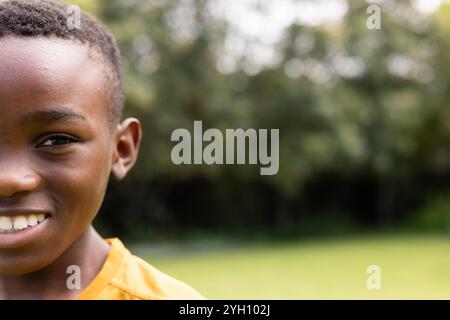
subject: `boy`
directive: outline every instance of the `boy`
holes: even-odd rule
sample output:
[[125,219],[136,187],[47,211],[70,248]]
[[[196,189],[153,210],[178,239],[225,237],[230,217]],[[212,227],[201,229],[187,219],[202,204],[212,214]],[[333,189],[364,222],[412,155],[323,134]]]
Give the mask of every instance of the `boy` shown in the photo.
[[[141,137],[141,127],[138,119],[130,118],[120,121],[124,101],[119,51],[112,35],[94,18],[82,12],[79,28],[67,28],[67,6],[49,0],[35,1],[8,1],[0,1],[0,299],[202,299],[201,295],[189,286],[162,273],[128,251],[118,239],[103,240],[90,224],[101,206],[110,177],[120,181],[133,166],[137,158]],[[69,286],[68,276],[77,271],[80,277],[79,288]]]

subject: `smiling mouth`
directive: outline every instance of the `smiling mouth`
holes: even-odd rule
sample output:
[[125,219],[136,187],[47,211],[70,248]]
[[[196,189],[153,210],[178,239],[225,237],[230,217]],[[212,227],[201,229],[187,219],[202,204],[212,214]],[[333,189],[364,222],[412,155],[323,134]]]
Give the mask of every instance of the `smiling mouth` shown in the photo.
[[37,225],[41,224],[44,221],[49,218],[50,215],[40,214],[30,214],[26,215],[19,215],[11,217],[9,216],[0,216],[0,234],[5,233],[16,233],[25,230],[30,229]]

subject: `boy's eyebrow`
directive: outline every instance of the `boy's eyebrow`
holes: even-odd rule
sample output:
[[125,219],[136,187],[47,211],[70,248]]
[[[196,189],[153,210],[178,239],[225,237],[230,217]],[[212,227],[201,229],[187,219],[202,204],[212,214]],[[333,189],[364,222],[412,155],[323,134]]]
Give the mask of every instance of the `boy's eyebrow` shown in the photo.
[[86,117],[68,108],[61,107],[59,108],[40,110],[33,111],[23,116],[20,121],[21,125],[24,126],[34,123],[49,123],[61,120],[76,121],[87,121]]

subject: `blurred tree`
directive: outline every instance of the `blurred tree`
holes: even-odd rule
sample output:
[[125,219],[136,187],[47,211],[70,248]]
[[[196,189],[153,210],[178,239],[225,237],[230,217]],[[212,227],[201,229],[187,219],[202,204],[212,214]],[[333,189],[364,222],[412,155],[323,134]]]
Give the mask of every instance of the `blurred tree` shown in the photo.
[[[210,11],[213,0],[169,0],[165,1],[103,0],[99,1],[73,1],[101,18],[116,35],[123,54],[127,96],[126,115],[138,115],[144,127],[142,150],[137,166],[123,186],[113,186],[104,209],[108,214],[103,223],[117,229],[126,229],[132,226],[198,226],[202,227],[287,226],[300,221],[303,216],[322,211],[342,211],[358,220],[388,225],[425,199],[427,188],[448,188],[450,168],[450,110],[449,106],[450,64],[447,54],[450,48],[448,15],[450,4],[429,17],[417,11],[410,1],[382,1],[382,29],[369,30],[366,25],[368,3],[361,1],[348,1],[347,13],[341,21],[314,26],[297,23],[290,25],[273,48],[280,58],[275,63],[255,69],[249,68],[249,57],[238,60],[235,69],[225,72],[220,68],[221,55],[232,30],[227,20]],[[175,166],[170,159],[171,148],[170,133],[178,127],[192,129],[194,120],[203,120],[204,127],[227,128],[280,128],[280,170],[277,176],[260,177],[254,166]],[[123,223],[123,212],[127,212],[127,222]]]

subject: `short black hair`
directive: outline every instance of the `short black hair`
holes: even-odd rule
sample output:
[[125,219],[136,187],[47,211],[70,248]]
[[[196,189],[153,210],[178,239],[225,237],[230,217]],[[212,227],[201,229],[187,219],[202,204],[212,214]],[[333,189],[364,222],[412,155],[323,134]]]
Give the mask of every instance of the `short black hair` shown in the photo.
[[80,28],[69,28],[68,23],[68,18],[71,13],[69,5],[49,0],[10,0],[0,1],[0,37],[13,36],[17,36],[34,37],[38,36],[51,37],[78,41],[89,46],[91,48],[96,49],[103,61],[107,80],[106,86],[111,105],[109,109],[111,125],[116,123],[122,115],[124,103],[124,93],[120,51],[114,37],[103,24],[94,17],[80,10]]

